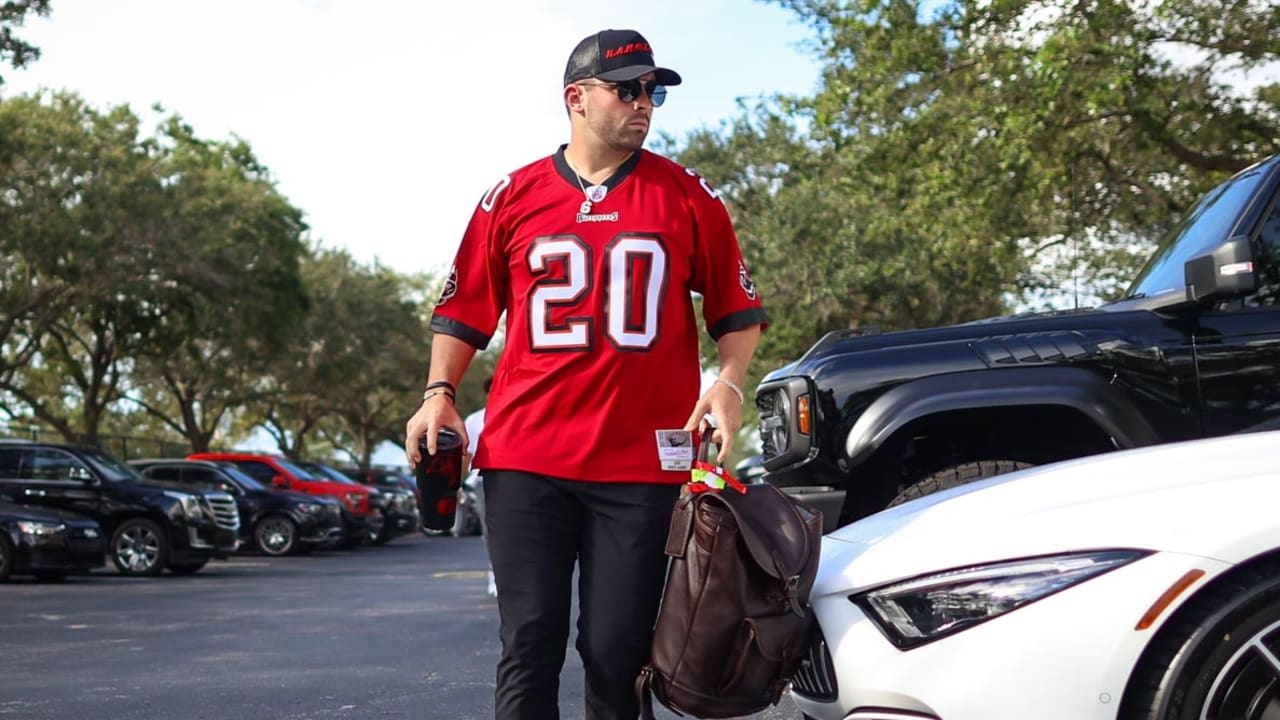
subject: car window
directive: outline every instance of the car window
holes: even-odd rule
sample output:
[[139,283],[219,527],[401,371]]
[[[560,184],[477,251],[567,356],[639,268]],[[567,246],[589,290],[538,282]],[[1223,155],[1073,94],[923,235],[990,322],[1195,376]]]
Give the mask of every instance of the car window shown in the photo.
[[29,450],[14,448],[8,448],[0,447],[0,478],[17,478],[21,477],[20,470],[23,464],[23,457]]
[[94,449],[86,449],[81,451],[86,458],[91,462],[108,481],[134,481],[139,480],[143,477],[136,469],[105,452]]
[[1257,291],[1245,300],[1245,305],[1250,307],[1273,306],[1280,304],[1280,195],[1272,200],[1272,208],[1259,229],[1256,241],[1253,247],[1259,267]]
[[260,461],[242,460],[234,460],[234,464],[246,474],[264,484],[271,484],[272,478],[279,474],[276,470],[269,465]]
[[171,466],[150,466],[140,472],[146,477],[158,480],[176,482],[180,481],[180,472],[179,468]]
[[242,488],[247,491],[262,490],[266,489],[263,484],[243,471],[238,467],[228,464],[221,464],[220,470],[228,476]]
[[288,472],[298,479],[303,480],[319,480],[321,479],[294,464],[284,460],[276,460],[277,463]]
[[36,448],[30,456],[30,464],[22,471],[26,478],[37,480],[70,481],[76,479],[91,477],[89,470],[84,463],[62,450],[47,448]]
[[1206,253],[1228,238],[1255,193],[1265,180],[1271,165],[1265,164],[1241,173],[1208,192],[1167,236],[1134,281],[1126,294],[1131,297],[1151,297],[1170,292],[1185,292],[1185,262]]

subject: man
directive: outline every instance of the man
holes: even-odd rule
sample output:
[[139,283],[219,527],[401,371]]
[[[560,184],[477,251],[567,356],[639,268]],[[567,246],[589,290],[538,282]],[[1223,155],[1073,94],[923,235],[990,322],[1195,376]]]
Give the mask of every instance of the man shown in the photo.
[[[741,424],[742,384],[766,319],[728,217],[716,193],[696,174],[642,148],[655,110],[681,76],[655,64],[651,45],[635,30],[606,30],[585,38],[572,52],[565,72],[563,97],[571,122],[570,142],[551,155],[502,178],[482,198],[462,241],[446,288],[434,311],[431,363],[423,404],[407,424],[409,461],[418,462],[417,438],[425,435],[432,453],[438,429],[466,430],[452,402],[455,388],[477,348],[485,347],[505,310],[507,342],[497,368],[475,463],[483,472],[490,551],[497,583],[503,652],[497,668],[495,712],[498,719],[558,717],[558,687],[569,629],[574,567],[579,566],[578,650],[585,667],[586,717],[595,720],[638,717],[634,681],[648,654],[667,564],[664,548],[672,508],[689,473],[687,465],[660,455],[659,434],[694,431],[713,415],[722,463]],[[703,323],[718,345],[720,376],[701,396],[694,292],[701,294]]]

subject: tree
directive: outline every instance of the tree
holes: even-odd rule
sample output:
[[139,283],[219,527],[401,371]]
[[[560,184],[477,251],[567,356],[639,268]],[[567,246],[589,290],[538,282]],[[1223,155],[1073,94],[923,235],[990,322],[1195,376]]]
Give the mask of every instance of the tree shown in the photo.
[[[922,19],[920,4],[909,0],[866,0],[857,3],[793,0],[783,2],[816,30],[818,50],[826,62],[821,92],[797,104],[813,122],[813,135],[840,150],[851,149],[881,194],[908,201],[894,226],[909,232],[938,207],[929,198],[949,198],[958,212],[944,212],[940,219],[1004,249],[1011,240],[1035,254],[1088,234],[1098,240],[1083,259],[1091,274],[1103,274],[1115,294],[1145,251],[1133,253],[1133,241],[1159,235],[1176,215],[1228,174],[1280,149],[1280,87],[1273,83],[1242,93],[1232,83],[1232,73],[1259,67],[1280,57],[1280,11],[1273,3],[1188,0],[1143,4],[1120,0],[1038,0],[956,1],[941,7],[931,19]],[[1013,290],[1060,283],[1066,268],[1039,278],[1024,270]]]
[[[50,13],[50,0],[6,0],[0,4],[0,63],[8,64],[15,68],[23,68],[40,57],[40,49],[14,35],[14,28],[23,26],[28,15],[34,15],[47,17]],[[3,75],[0,75],[0,87],[4,82]]]
[[4,293],[6,317],[18,317],[21,331],[7,340],[0,389],[26,412],[73,440],[95,443],[104,413],[129,390],[131,399],[200,446],[206,444],[228,402],[225,394],[243,393],[245,377],[233,374],[241,351],[277,342],[268,330],[290,320],[290,299],[298,297],[297,256],[300,251],[301,215],[277,194],[245,144],[201,142],[175,117],[164,123],[158,138],[139,138],[139,119],[125,106],[98,113],[74,95],[62,93],[6,100],[0,106],[0,131],[9,133],[5,202],[0,204],[4,254],[19,258],[33,279],[26,285],[53,295],[55,315],[46,323],[24,310],[35,294]]
[[[0,126],[7,154],[4,203],[0,203],[3,255],[16,259],[23,281],[4,293],[4,315],[22,330],[6,338],[4,368],[0,373],[0,390],[69,439],[95,440],[97,424],[106,406],[118,398],[122,369],[120,362],[143,340],[158,314],[152,297],[132,290],[151,268],[146,251],[155,244],[155,219],[160,181],[153,171],[155,144],[138,140],[138,118],[124,106],[99,113],[74,95],[64,93],[6,100],[0,103]],[[29,307],[43,296],[49,303],[32,312]]]
[[299,328],[308,303],[299,265],[307,250],[301,236],[306,228],[300,211],[279,194],[269,173],[244,141],[214,142],[199,139],[179,118],[170,118],[160,129],[166,153],[158,169],[165,179],[165,250],[159,271],[152,281],[163,291],[165,312],[159,321],[153,342],[139,351],[129,399],[189,441],[194,452],[206,451],[218,433],[227,429],[226,420],[248,403],[275,391],[269,375],[274,363],[301,339]]
[[377,445],[394,434],[421,388],[420,377],[429,355],[427,336],[410,280],[378,265],[368,268],[356,263],[347,252],[317,249],[303,262],[302,273],[313,304],[302,324],[302,341],[293,345],[275,367],[276,393],[257,405],[258,417],[284,453],[294,458],[308,455],[312,436],[323,431],[323,437],[365,466]]

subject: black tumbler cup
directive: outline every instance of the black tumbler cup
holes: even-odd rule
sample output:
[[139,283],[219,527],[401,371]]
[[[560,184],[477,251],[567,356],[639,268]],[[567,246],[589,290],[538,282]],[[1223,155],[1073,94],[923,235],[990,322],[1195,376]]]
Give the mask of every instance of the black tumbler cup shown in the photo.
[[428,455],[426,437],[418,438],[421,459],[415,469],[419,510],[422,524],[426,529],[442,531],[451,529],[454,525],[457,506],[457,497],[462,478],[463,445],[461,436],[446,428],[440,428],[437,438],[437,451],[435,455]]

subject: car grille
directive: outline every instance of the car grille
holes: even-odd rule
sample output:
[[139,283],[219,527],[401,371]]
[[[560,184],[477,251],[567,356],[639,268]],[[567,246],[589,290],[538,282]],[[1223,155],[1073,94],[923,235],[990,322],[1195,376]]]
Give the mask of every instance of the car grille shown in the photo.
[[330,524],[341,524],[342,518],[341,508],[339,504],[335,503],[326,504],[322,512],[322,517],[330,522]]
[[792,691],[807,698],[824,702],[834,701],[837,696],[837,685],[833,665],[827,645],[820,631],[816,627],[812,634],[808,651],[801,661],[792,681]]
[[214,518],[216,525],[224,529],[238,530],[240,526],[238,509],[233,498],[229,495],[217,493],[207,493],[202,496],[210,515]]

